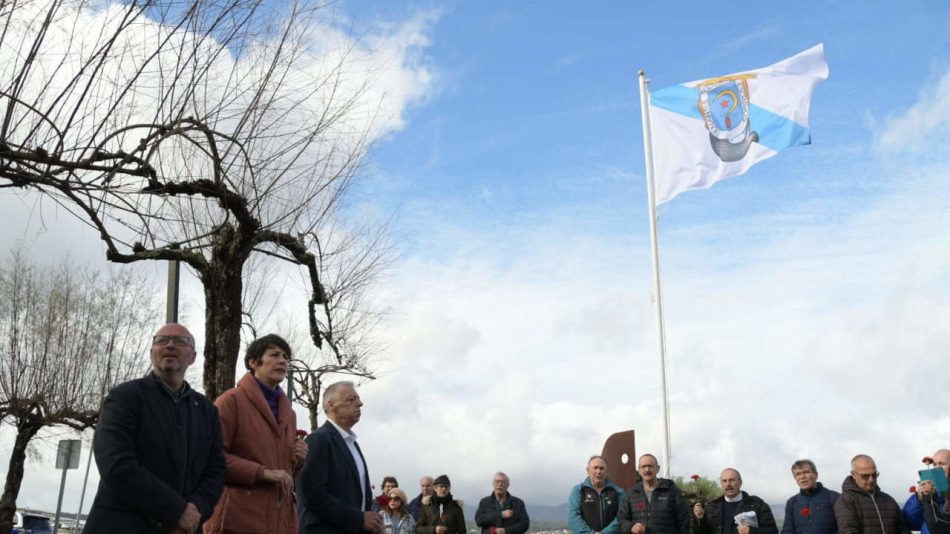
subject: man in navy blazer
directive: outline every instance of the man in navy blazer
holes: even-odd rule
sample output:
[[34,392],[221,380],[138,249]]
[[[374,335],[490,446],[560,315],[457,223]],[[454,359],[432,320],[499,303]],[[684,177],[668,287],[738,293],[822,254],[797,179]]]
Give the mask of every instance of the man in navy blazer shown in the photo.
[[362,403],[352,382],[337,382],[329,386],[324,393],[323,407],[328,419],[326,423],[306,438],[308,449],[307,459],[297,481],[301,534],[358,534],[362,531],[378,533],[383,531],[382,518],[378,512],[371,512],[372,492],[366,463],[351,428],[360,420]]
[[223,489],[226,469],[217,410],[207,398],[191,389],[184,379],[185,372],[195,359],[194,337],[183,325],[169,324],[160,328],[152,340],[151,355],[152,371],[145,377],[118,385],[108,395],[103,404],[94,436],[93,447],[101,480],[83,532],[94,534],[168,532],[193,534],[209,518]]

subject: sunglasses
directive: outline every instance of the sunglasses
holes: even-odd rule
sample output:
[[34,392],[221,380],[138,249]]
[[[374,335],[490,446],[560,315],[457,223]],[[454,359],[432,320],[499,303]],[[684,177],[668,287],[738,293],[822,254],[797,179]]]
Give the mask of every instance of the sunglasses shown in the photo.
[[872,472],[874,473],[869,473],[863,474],[853,473],[854,476],[863,480],[868,481],[866,480],[876,479],[880,476],[879,472]]

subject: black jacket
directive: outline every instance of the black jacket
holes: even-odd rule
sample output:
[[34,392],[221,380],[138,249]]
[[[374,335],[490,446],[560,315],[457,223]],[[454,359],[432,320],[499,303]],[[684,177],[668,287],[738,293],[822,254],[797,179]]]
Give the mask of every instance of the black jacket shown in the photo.
[[[492,527],[505,529],[505,534],[524,534],[529,528],[530,522],[524,502],[508,493],[500,508],[493,493],[481,500],[475,514],[475,522],[482,530],[482,534],[491,534]],[[514,514],[509,518],[501,518],[503,510],[511,510]]]
[[843,482],[841,495],[837,500],[834,506],[835,516],[840,534],[911,534],[909,529],[904,521],[900,507],[892,497],[877,488],[873,493],[869,493],[859,488],[850,475]]
[[[760,498],[741,491],[742,498],[737,507],[736,514],[751,511],[755,512],[759,526],[750,528],[750,534],[778,534],[777,525],[769,505]],[[701,520],[692,519],[692,526],[694,534],[729,534],[722,532],[723,509],[725,504],[725,500],[722,496],[707,504],[704,516]],[[730,524],[735,524],[732,519],[728,518]]]
[[188,388],[176,404],[151,373],[145,377],[120,384],[110,391],[103,404],[94,436],[93,447],[100,476],[99,487],[83,532],[110,534],[120,532],[165,532],[176,526],[189,501],[195,503],[204,521],[209,518],[223,490],[226,468],[222,445],[221,430],[217,409],[206,397]]
[[672,481],[665,479],[659,479],[658,485],[654,491],[651,500],[647,500],[646,492],[641,481],[624,493],[625,497],[621,502],[618,516],[620,521],[620,534],[629,534],[635,523],[643,523],[647,528],[648,532],[656,534],[689,534],[690,514],[687,504],[681,492]]

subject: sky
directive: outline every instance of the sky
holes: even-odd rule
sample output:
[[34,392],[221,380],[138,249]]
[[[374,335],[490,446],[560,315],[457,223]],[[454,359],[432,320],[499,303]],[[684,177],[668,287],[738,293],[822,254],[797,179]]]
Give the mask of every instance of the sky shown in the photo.
[[[663,441],[644,161],[637,74],[643,68],[653,88],[765,66],[823,42],[830,75],[815,91],[809,119],[813,145],[791,148],[708,190],[688,191],[659,207],[659,227],[673,475],[717,477],[723,467],[739,468],[747,491],[779,504],[797,490],[788,468],[797,458],[812,458],[825,484],[838,489],[855,453],[877,458],[881,486],[902,502],[924,456],[950,444],[950,393],[943,385],[950,348],[950,20],[947,2],[739,2],[717,5],[695,2],[389,2],[380,0],[336,3],[339,28],[384,56],[392,113],[346,202],[346,214],[356,220],[388,219],[397,259],[371,296],[384,313],[378,334],[385,347],[374,363],[378,379],[360,385],[364,416],[356,428],[374,483],[391,474],[413,495],[419,475],[449,474],[455,495],[471,503],[490,492],[493,472],[509,473],[512,493],[536,504],[561,505],[609,434],[634,428],[637,452],[661,453]],[[35,258],[53,261],[65,252],[108,270],[97,236],[60,211],[35,209],[34,199],[1,193],[2,247],[24,241]],[[59,480],[50,446],[37,445],[17,504],[53,509]],[[201,318],[199,285],[184,277],[186,317]],[[77,508],[82,470],[69,473],[65,510]],[[13,436],[0,433],[0,459],[9,454]],[[97,479],[94,468],[84,510],[88,509]]]

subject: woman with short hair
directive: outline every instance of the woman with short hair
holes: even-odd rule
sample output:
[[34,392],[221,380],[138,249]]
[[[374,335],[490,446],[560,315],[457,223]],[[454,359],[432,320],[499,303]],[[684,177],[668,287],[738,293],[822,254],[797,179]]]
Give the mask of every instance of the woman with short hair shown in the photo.
[[227,466],[225,487],[212,516],[204,526],[204,534],[236,532],[298,533],[297,508],[293,492],[294,480],[307,457],[307,444],[297,438],[296,418],[289,401],[280,386],[286,376],[292,353],[286,341],[277,335],[271,334],[253,341],[248,347],[244,359],[247,372],[235,387],[225,392],[215,401],[221,422],[223,444]]

